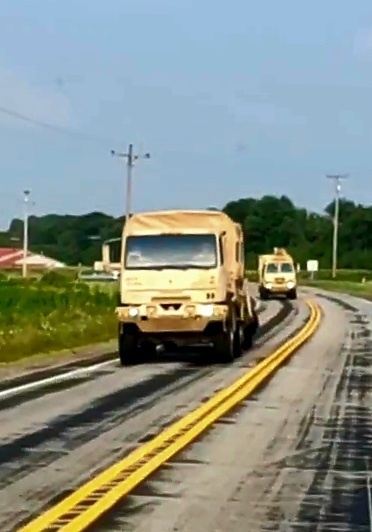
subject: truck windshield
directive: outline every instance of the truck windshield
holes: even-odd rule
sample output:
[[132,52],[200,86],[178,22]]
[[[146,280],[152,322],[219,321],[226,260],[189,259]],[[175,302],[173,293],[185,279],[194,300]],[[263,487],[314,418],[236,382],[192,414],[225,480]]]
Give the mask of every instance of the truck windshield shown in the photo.
[[281,263],[278,262],[274,263],[269,263],[266,268],[266,273],[281,273],[279,272],[286,273],[291,273],[294,271],[293,266],[291,263]]
[[124,263],[126,269],[175,269],[198,268],[204,269],[215,268],[217,265],[217,245],[215,235],[209,234],[186,234],[176,235],[166,234],[160,235],[130,236],[126,239],[125,246],[125,256]]

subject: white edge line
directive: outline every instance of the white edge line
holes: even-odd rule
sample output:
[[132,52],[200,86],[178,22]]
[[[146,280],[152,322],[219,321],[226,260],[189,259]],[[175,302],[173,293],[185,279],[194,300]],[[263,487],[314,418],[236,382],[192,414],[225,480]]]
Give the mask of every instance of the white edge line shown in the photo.
[[49,384],[53,384],[82,374],[96,371],[106,366],[113,364],[116,361],[114,360],[107,361],[84,367],[73,370],[57,375],[32,382],[25,384],[13,387],[6,390],[0,391],[0,400],[23,392],[29,390],[42,387]]

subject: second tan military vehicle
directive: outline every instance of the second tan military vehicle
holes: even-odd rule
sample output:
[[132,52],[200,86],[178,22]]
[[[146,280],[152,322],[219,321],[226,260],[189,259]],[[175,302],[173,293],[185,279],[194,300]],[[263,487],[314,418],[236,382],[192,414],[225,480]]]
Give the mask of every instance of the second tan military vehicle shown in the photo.
[[260,255],[258,262],[259,294],[261,299],[268,299],[270,296],[283,295],[290,299],[297,299],[297,276],[293,259],[284,248],[275,248],[274,253],[265,255]]
[[170,210],[134,214],[124,227],[122,237],[120,285],[120,301],[116,311],[119,323],[118,340],[120,361],[124,365],[138,363],[145,354],[154,353],[155,344],[183,346],[202,343],[211,344],[217,361],[230,362],[251,344],[258,326],[258,318],[245,275],[243,233],[240,225],[236,224],[223,212],[215,211]]

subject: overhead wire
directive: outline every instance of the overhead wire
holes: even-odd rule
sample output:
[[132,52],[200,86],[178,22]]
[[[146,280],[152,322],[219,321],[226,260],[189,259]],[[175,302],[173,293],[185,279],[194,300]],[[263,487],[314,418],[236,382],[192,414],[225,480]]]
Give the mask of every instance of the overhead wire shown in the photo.
[[84,133],[59,126],[54,125],[49,123],[32,118],[17,111],[12,110],[3,106],[0,106],[0,113],[4,114],[23,121],[62,134],[75,138],[78,138],[82,140],[89,140],[101,142],[112,143],[116,143],[119,141],[116,140],[94,135],[88,135]]

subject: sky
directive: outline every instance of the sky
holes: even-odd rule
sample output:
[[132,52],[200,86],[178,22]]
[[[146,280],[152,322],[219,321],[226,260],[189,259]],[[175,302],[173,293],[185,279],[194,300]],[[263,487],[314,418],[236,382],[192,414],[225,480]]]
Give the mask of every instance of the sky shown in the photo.
[[319,212],[333,197],[333,187],[326,174],[349,173],[341,188],[344,195],[358,202],[372,205],[372,3],[368,0],[355,2],[335,0],[304,2],[296,0],[229,1],[189,0],[1,0],[0,11],[0,227],[6,229],[11,218],[21,216],[23,189],[31,189],[32,214],[103,211],[117,216],[125,212],[125,160],[110,156],[111,148],[125,153],[130,142],[138,153],[150,152],[151,159],[140,159],[134,169],[133,210],[219,207],[239,197],[259,197],[265,194],[287,195],[297,204]]

